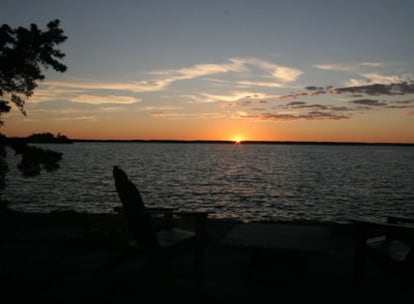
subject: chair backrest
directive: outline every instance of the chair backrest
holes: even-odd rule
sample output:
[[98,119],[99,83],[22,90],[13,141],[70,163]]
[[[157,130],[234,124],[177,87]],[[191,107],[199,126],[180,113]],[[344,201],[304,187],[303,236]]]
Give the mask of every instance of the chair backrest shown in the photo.
[[139,191],[136,187],[128,178],[126,174],[123,170],[116,166],[114,166],[113,171],[113,175],[115,183],[115,186],[124,209],[126,215],[135,216],[139,216],[143,214],[145,208],[143,200]]
[[145,247],[154,247],[159,246],[152,224],[150,217],[145,211],[145,206],[140,193],[136,186],[129,180],[125,172],[117,166],[113,166],[113,174],[116,188],[124,210],[124,213],[128,221],[128,226],[130,231],[139,245]]

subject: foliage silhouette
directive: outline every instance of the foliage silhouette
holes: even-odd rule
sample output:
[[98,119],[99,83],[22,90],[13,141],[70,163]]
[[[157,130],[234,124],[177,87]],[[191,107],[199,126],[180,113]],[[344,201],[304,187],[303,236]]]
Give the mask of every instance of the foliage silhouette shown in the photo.
[[72,140],[71,140],[66,136],[59,133],[55,136],[51,133],[50,132],[46,132],[44,133],[35,133],[27,137],[27,142],[32,143],[72,143]]
[[[47,24],[47,30],[39,29],[37,25],[31,24],[29,28],[21,27],[14,29],[5,23],[0,28],[0,126],[4,124],[2,116],[4,113],[8,113],[11,109],[10,103],[14,103],[23,115],[27,115],[24,109],[26,99],[32,95],[34,90],[38,85],[38,81],[45,79],[43,70],[51,67],[58,72],[65,72],[67,68],[60,60],[66,55],[56,47],[67,39],[60,27],[60,21],[56,19]],[[8,168],[6,161],[6,146],[12,147],[16,154],[21,155],[21,161],[18,166],[24,176],[34,176],[40,173],[42,167],[47,171],[56,170],[62,157],[61,153],[30,146],[23,142],[12,141],[5,136],[0,134],[0,203],[1,201],[1,193],[6,185],[5,178]]]

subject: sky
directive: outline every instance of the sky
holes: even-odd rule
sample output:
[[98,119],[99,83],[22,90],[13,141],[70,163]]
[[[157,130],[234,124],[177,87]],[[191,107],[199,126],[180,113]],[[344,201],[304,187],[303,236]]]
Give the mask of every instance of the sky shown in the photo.
[[59,47],[67,56],[62,60],[69,70],[62,74],[49,69],[45,71],[46,78],[26,102],[26,117],[16,108],[3,117],[5,122],[0,131],[8,136],[25,136],[41,132],[60,133],[75,139],[245,140],[414,143],[414,0],[343,0],[263,1],[196,0],[190,1],[166,0],[130,1],[126,0],[106,1],[79,0],[43,1],[0,0],[0,22],[15,27],[36,24],[44,30],[49,21],[59,19],[68,40]]

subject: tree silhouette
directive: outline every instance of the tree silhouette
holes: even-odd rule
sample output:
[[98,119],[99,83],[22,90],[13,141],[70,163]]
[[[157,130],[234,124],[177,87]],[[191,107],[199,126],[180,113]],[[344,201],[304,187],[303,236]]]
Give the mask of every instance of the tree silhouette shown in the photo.
[[[26,99],[32,95],[34,90],[38,85],[38,81],[45,79],[43,70],[52,67],[55,71],[62,72],[66,71],[67,67],[60,60],[66,55],[55,47],[67,39],[60,27],[60,20],[53,20],[47,24],[47,30],[40,30],[37,25],[31,24],[29,28],[21,27],[14,29],[4,23],[0,28],[0,127],[4,123],[3,118],[3,114],[8,113],[11,109],[10,103],[14,103],[25,116],[26,114],[24,108]],[[0,134],[0,202],[1,200],[1,193],[5,186],[5,176],[8,170],[7,164],[5,160],[6,156],[6,145],[10,146],[17,154],[21,155],[21,161],[18,166],[24,176],[34,176],[40,173],[42,167],[48,171],[54,170],[59,167],[58,163],[62,156],[60,153],[31,146],[23,142],[15,142]]]

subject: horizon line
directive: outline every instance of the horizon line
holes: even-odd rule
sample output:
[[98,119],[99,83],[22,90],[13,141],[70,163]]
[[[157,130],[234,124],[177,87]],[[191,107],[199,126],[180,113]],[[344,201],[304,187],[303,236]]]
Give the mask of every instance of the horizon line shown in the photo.
[[[214,140],[204,139],[110,139],[112,138],[104,139],[91,139],[71,138],[67,137],[66,143],[73,142],[126,142],[157,143],[212,143],[235,144],[305,144],[328,145],[397,145],[414,146],[414,142],[374,142],[352,141],[327,141],[287,140],[240,140],[240,141],[228,139],[229,140],[221,139]],[[12,137],[8,137],[8,139],[15,140],[25,140],[29,137],[14,136]],[[54,141],[49,143],[55,143]]]
[[196,140],[174,139],[70,139],[71,141],[76,142],[126,142],[157,143],[212,143],[235,144],[308,144],[331,145],[399,145],[414,146],[414,143],[394,142],[369,142],[347,141],[302,141],[280,140],[241,140],[239,143],[234,140]]

